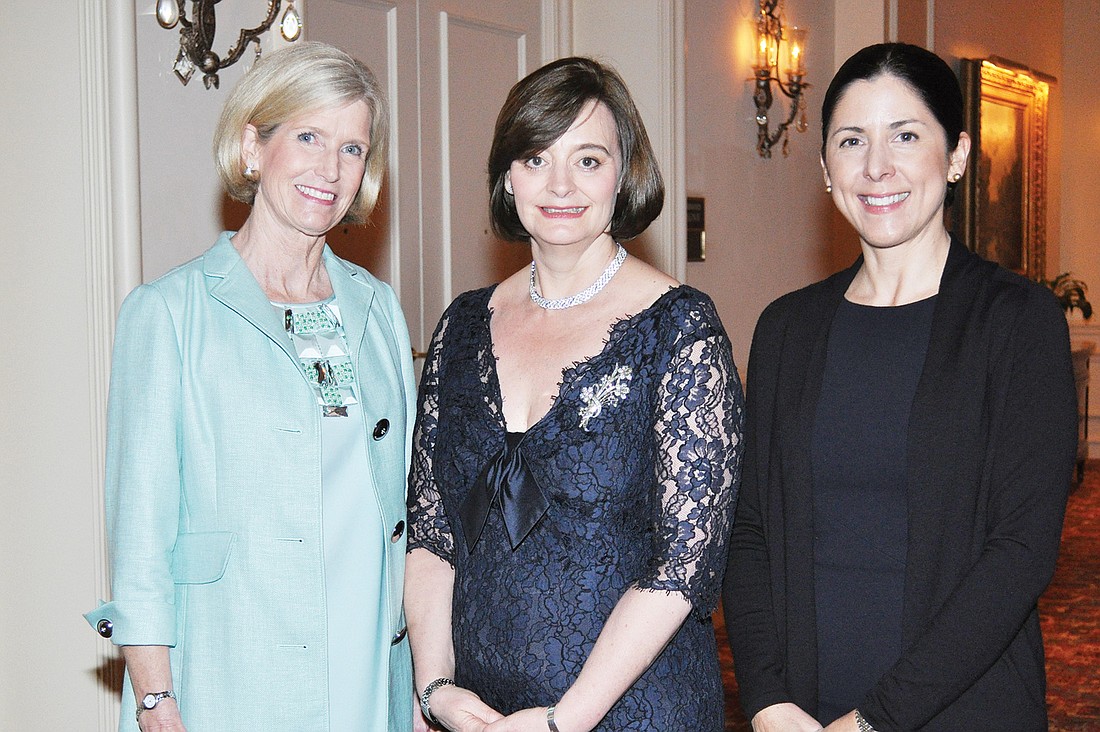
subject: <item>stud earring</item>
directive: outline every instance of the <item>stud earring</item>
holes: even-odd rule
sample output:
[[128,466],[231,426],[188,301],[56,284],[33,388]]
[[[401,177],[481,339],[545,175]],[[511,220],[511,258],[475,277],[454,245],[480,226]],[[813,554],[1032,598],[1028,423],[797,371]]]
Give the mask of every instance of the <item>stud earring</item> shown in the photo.
[[952,183],[956,183],[961,179],[961,174],[956,172],[949,176],[949,181]]
[[243,172],[243,176],[248,180],[252,182],[259,182],[259,171],[250,164],[245,167]]
[[832,186],[828,184],[825,186],[825,190],[827,194],[831,194],[832,190]]

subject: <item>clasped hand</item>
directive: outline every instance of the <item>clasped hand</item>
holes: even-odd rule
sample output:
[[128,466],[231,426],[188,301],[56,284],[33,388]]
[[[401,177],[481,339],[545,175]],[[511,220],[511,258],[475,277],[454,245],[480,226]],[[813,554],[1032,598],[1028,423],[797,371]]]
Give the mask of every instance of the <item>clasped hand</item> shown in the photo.
[[[822,732],[822,725],[815,719],[793,703],[781,703],[767,707],[759,712],[752,720],[752,728],[754,732]],[[858,732],[858,726],[855,719],[855,710],[836,720],[824,728],[824,732]]]
[[512,714],[505,716],[487,705],[474,692],[455,686],[447,686],[439,689],[432,695],[431,708],[433,716],[451,732],[547,732],[547,707],[537,707],[520,710]]
[[822,726],[819,722],[795,704],[791,703],[779,703],[767,707],[756,714],[751,721],[753,732],[821,732]]
[[449,732],[486,732],[494,722],[504,719],[504,715],[487,705],[473,691],[452,685],[439,687],[432,695],[430,702],[432,716]]

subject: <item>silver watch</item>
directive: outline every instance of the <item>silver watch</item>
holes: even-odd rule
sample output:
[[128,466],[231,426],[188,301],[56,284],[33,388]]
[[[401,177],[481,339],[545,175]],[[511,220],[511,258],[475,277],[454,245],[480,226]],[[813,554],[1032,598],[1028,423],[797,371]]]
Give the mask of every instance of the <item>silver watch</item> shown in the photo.
[[873,726],[864,718],[861,712],[857,709],[855,712],[855,719],[859,732],[877,732]]
[[145,694],[139,701],[135,716],[138,719],[143,712],[154,708],[164,699],[168,698],[177,699],[172,690],[166,690],[159,692],[153,692]]

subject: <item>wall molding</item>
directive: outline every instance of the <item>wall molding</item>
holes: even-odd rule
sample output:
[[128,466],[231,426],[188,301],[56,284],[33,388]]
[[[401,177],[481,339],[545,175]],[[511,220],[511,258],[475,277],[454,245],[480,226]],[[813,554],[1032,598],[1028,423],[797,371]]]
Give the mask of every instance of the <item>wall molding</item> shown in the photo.
[[[682,282],[686,275],[686,236],[684,60],[684,0],[574,0],[572,5],[573,25],[573,52],[608,60],[624,78],[646,123],[647,131],[661,168],[665,186],[665,206],[663,212],[637,240],[631,252]],[[631,18],[634,22],[622,23],[621,18]]]
[[[93,0],[82,0],[79,5],[80,81],[81,96],[83,223],[87,294],[88,342],[87,346],[90,407],[91,473],[89,480],[94,543],[94,593],[97,598],[109,598],[110,582],[104,509],[105,481],[106,418],[112,341],[117,310],[123,296],[140,281],[141,262],[137,154],[138,149],[135,33],[133,7]],[[97,728],[103,732],[117,729],[121,705],[113,682],[121,672],[121,660],[114,646],[100,641],[96,650],[100,677]]]

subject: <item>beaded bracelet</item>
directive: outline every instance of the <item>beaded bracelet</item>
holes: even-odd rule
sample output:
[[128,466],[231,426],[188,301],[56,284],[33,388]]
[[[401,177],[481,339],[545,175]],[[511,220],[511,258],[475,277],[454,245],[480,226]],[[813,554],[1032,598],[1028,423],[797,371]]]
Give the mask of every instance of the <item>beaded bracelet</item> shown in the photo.
[[456,684],[453,680],[445,677],[441,677],[430,682],[424,689],[419,699],[421,709],[424,716],[429,722],[438,726],[439,722],[432,714],[430,709],[429,698],[435,691],[444,686]]

